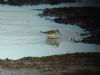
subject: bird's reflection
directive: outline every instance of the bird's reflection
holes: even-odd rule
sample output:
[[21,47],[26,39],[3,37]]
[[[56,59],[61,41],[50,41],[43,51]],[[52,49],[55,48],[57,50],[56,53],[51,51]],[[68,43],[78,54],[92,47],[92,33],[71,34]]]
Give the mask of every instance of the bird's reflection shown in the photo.
[[59,46],[60,42],[58,38],[47,38],[46,41],[46,43],[50,45]]

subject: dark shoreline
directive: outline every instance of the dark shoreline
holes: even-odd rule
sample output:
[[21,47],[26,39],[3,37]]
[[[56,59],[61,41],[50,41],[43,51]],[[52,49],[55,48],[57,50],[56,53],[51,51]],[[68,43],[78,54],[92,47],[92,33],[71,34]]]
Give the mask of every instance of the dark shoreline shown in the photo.
[[[61,8],[54,8],[44,9],[43,13],[39,14],[39,16],[44,17],[52,17],[50,18],[54,17],[56,17],[51,20],[57,23],[61,23],[66,25],[68,24],[73,25],[77,25],[84,29],[85,31],[89,31],[89,34],[79,34],[82,36],[86,36],[86,35],[88,36],[79,42],[81,42],[95,44],[100,44],[100,23],[99,19],[100,21],[100,13],[99,15],[100,11],[99,12],[100,8],[100,7],[65,7]],[[47,18],[48,20],[50,19],[48,18]]]
[[85,53],[73,53],[58,55],[49,56],[45,57],[24,57],[20,59],[16,60],[4,59],[6,60],[0,60],[0,65],[2,68],[3,69],[15,70],[24,69],[34,69],[38,70],[42,73],[44,74],[42,75],[48,75],[50,72],[50,75],[59,75],[57,74],[62,75],[96,75],[94,74],[99,75],[100,73],[100,52],[89,52]]
[[49,4],[53,5],[63,3],[67,3],[78,2],[75,0],[10,0],[6,1],[8,0],[3,1],[5,0],[0,0],[0,4],[4,4],[3,5],[5,4],[12,5],[20,6],[25,5],[34,5],[45,4]]

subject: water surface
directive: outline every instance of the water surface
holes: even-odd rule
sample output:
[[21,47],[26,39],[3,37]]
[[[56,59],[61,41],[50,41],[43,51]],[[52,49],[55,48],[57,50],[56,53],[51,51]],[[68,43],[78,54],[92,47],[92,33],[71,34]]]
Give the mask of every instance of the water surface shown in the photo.
[[[59,24],[43,19],[37,15],[43,11],[33,10],[34,9],[43,9],[47,7],[51,8],[54,7],[58,7],[56,6],[45,5],[31,6],[21,6],[23,7],[14,6],[4,5],[6,6],[1,5],[0,8],[0,58],[5,58],[16,59],[29,56],[46,56],[50,55],[61,54],[77,52],[100,52],[100,45],[91,44],[81,43],[76,43],[72,41],[73,38],[77,40],[81,40],[83,38],[78,34],[83,33],[85,31],[76,25],[67,25]],[[39,32],[41,31],[46,31],[53,30],[55,29],[59,29],[61,33],[57,39],[52,39],[48,38],[43,34]],[[59,7],[62,5],[58,5]]]

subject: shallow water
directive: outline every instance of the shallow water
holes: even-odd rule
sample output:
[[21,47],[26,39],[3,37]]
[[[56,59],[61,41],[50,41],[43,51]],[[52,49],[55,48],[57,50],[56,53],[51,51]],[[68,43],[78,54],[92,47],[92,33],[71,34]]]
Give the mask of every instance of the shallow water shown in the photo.
[[[82,38],[79,34],[84,32],[85,31],[76,25],[66,25],[66,26],[62,24],[58,24],[44,19],[40,17],[37,15],[43,11],[33,10],[34,9],[43,9],[45,7],[49,6],[50,9],[50,5],[31,6],[21,6],[23,7],[14,6],[4,5],[6,6],[1,5],[0,8],[0,58],[4,58],[17,59],[22,57],[31,56],[45,56],[57,54],[61,54],[77,52],[100,52],[100,45],[91,44],[81,43],[76,43],[72,41],[73,38],[77,40],[81,40]],[[59,29],[61,33],[61,35],[59,35],[57,39],[52,39],[48,38],[42,33],[39,31],[46,31],[53,30],[55,29]],[[55,6],[51,6],[51,8],[53,7]],[[59,4],[58,6],[60,6]],[[57,7],[56,5],[55,7]]]

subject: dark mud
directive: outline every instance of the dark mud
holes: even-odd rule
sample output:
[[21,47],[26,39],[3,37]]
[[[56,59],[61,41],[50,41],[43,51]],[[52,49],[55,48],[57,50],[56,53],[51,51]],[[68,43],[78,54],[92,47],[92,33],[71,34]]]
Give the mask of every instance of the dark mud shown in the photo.
[[[5,70],[7,70],[6,72],[10,71],[12,73],[13,71],[17,71],[19,73],[20,70],[26,70],[25,74],[28,71],[30,71],[29,75],[32,75],[33,72],[37,74],[41,73],[41,75],[99,75],[100,73],[100,53],[95,53],[95,52],[93,53],[78,53],[68,54],[58,55],[43,57],[26,57],[16,60],[4,59],[6,60],[0,60],[1,71],[0,72],[4,73]],[[17,75],[15,74],[10,74],[13,75]],[[32,74],[31,72],[32,70]],[[23,72],[24,74],[24,71]]]
[[[44,13],[39,14],[39,16],[44,17],[50,17],[45,19],[48,20],[46,19],[53,21],[57,23],[61,23],[66,25],[70,24],[71,25],[77,25],[84,29],[84,30],[89,32],[89,34],[80,34],[81,36],[85,36],[87,35],[87,37],[82,40],[81,41],[81,42],[88,43],[96,44],[100,44],[100,24],[99,26],[100,22],[100,10],[99,12],[100,8],[98,7],[65,7],[61,8],[56,8],[46,9],[42,12]],[[48,19],[51,18],[53,19]]]
[[19,6],[26,5],[32,5],[45,4],[51,4],[52,5],[61,3],[65,3],[76,2],[76,0],[0,0],[0,4],[4,4],[15,5]]

